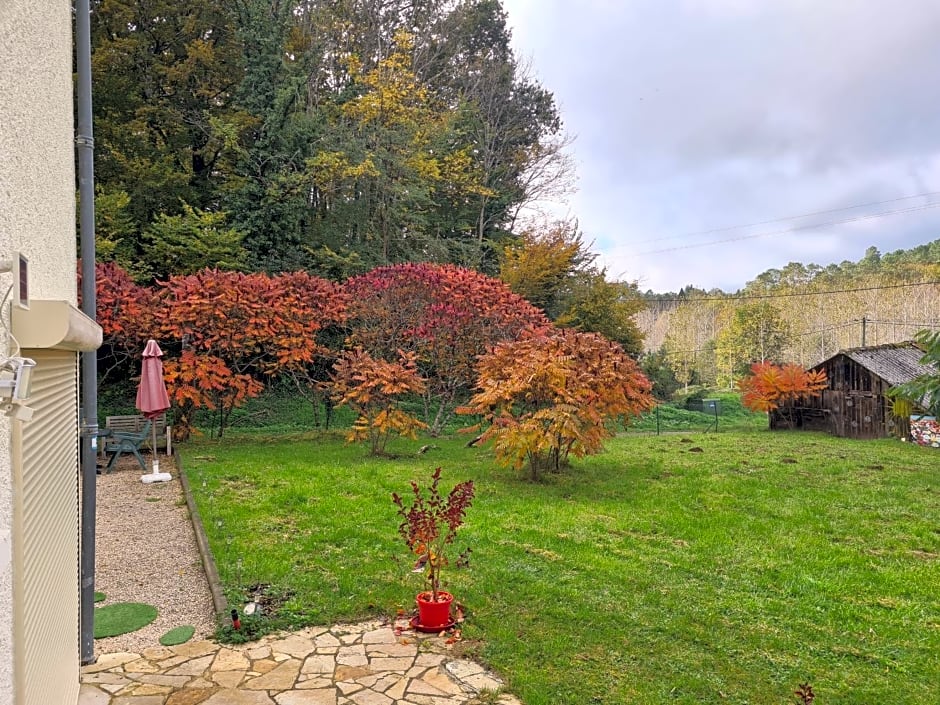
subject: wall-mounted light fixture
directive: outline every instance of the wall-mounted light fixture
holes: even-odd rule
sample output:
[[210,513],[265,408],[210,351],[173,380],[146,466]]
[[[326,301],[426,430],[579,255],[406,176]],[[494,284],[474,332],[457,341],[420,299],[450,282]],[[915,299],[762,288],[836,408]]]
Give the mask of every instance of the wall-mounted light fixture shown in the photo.
[[21,404],[30,397],[30,387],[32,371],[36,364],[33,359],[21,357],[11,357],[0,361],[0,407],[8,416],[23,421],[30,421],[34,410]]

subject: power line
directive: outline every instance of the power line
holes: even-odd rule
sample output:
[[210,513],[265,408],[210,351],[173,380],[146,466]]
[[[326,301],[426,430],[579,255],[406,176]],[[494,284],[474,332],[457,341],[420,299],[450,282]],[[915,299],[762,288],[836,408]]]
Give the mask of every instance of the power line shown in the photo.
[[930,281],[847,289],[800,292],[788,292],[773,294],[751,294],[703,297],[689,297],[657,298],[651,299],[651,303],[656,302],[673,303],[719,301],[724,302],[743,300],[753,300],[786,298],[806,296],[817,296],[885,290],[933,285],[940,285],[940,280]]
[[906,326],[910,327],[933,328],[940,328],[940,323],[936,322],[923,322],[901,321],[882,321],[868,318],[866,320],[870,323],[881,325]]
[[861,323],[861,319],[855,320],[825,328],[798,334],[796,337],[807,337],[821,334],[850,327],[855,327]]
[[823,215],[861,208],[898,202],[914,198],[940,195],[940,191],[931,191],[889,199],[831,209],[816,211],[799,215],[771,219],[747,224],[721,227],[689,232],[684,234],[657,238],[652,238],[635,242],[634,244],[642,244],[694,237],[701,235],[718,233],[770,224],[820,215]]
[[635,253],[637,256],[666,253],[682,250],[700,248],[720,244],[724,244],[807,230],[813,230],[825,227],[864,221],[884,217],[921,211],[933,208],[940,207],[940,202],[936,202],[908,208],[892,210],[819,223],[800,225],[774,231],[741,236],[719,240],[683,245],[667,248],[643,251]]

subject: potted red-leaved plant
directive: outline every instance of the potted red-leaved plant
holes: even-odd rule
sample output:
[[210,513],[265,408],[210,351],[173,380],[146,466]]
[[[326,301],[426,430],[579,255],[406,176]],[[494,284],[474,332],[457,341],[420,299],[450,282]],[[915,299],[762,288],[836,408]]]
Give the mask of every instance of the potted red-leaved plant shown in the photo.
[[[432,475],[432,483],[424,490],[415,482],[411,481],[412,495],[409,503],[395,492],[392,496],[402,520],[399,532],[409,549],[418,556],[414,572],[425,572],[430,589],[417,595],[418,616],[414,622],[415,628],[425,631],[440,631],[453,625],[454,620],[451,614],[452,594],[441,589],[441,569],[449,563],[448,553],[452,551],[458,529],[463,524],[466,511],[471,505],[474,494],[474,486],[471,480],[458,483],[446,497],[442,496],[439,487],[441,468],[437,468]],[[465,564],[470,551],[468,547],[455,561],[456,565]]]

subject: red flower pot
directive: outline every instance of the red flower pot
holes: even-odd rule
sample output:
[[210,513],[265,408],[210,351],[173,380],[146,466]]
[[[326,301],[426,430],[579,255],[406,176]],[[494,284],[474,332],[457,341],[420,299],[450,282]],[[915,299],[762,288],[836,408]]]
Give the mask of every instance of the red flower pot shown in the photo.
[[433,601],[432,592],[428,591],[420,593],[415,597],[418,608],[418,626],[427,629],[446,628],[452,624],[450,613],[450,608],[454,598],[450,593],[438,590],[438,601]]

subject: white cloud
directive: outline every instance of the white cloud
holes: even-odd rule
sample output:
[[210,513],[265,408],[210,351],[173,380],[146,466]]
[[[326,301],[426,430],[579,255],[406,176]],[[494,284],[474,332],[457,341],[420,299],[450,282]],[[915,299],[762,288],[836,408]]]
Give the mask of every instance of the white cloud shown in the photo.
[[[675,289],[687,283],[735,289],[764,270],[794,261],[859,259],[870,244],[889,251],[940,237],[940,208],[805,232],[653,255],[635,254],[652,249],[647,241],[658,238],[666,245],[691,244],[754,231],[676,238],[689,233],[940,190],[940,86],[932,71],[940,61],[940,3],[924,0],[888,4],[879,0],[791,1],[770,3],[740,0],[676,0],[578,3],[505,0],[519,55],[531,56],[535,72],[559,102],[568,129],[578,136],[573,149],[580,166],[580,190],[569,206],[614,273],[647,282],[652,289]],[[892,209],[887,205],[847,212],[846,216]],[[923,197],[896,206],[923,204]],[[837,213],[818,222],[838,219]]]

